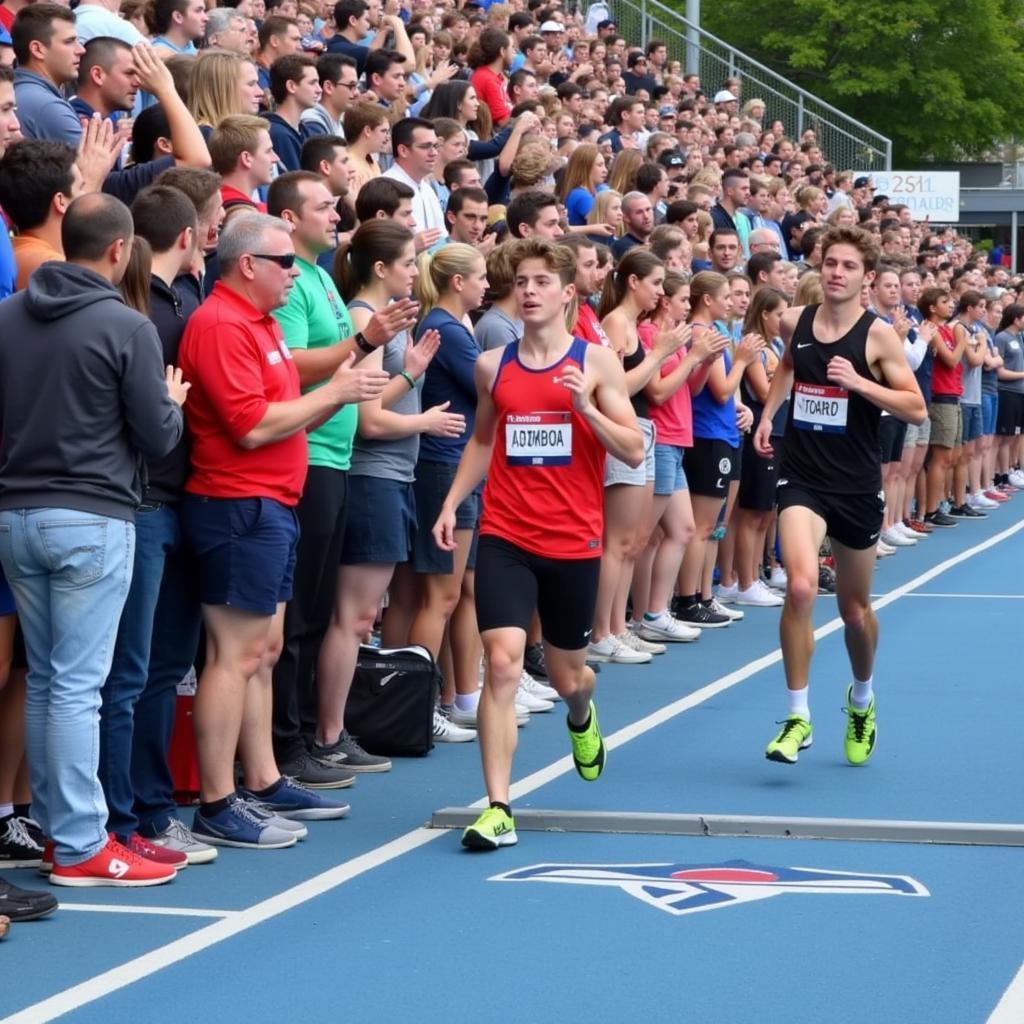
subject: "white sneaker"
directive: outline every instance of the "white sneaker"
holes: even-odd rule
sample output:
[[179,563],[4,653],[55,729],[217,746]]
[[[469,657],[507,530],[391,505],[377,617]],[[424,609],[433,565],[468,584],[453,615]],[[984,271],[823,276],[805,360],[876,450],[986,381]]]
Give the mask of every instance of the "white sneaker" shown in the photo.
[[515,700],[515,710],[517,727],[521,728],[529,724],[530,717],[530,713],[524,704],[522,704],[517,696]]
[[881,532],[880,538],[883,543],[893,548],[914,546],[917,542],[916,539],[911,539],[896,531],[894,527]]
[[517,689],[515,699],[517,705],[525,707],[530,714],[550,711],[555,706],[552,701],[542,699],[531,693],[527,680],[534,682],[530,676],[524,671],[521,676]]
[[990,510],[999,507],[999,503],[991,500],[980,492],[975,492],[967,496],[967,501],[971,508],[982,510]]
[[719,604],[723,605],[736,603],[737,597],[739,593],[739,586],[738,582],[730,586],[719,585],[715,592],[715,596]]
[[926,538],[928,534],[920,534],[907,525],[903,522],[898,522],[893,529],[897,531],[903,536],[913,540],[916,542]]
[[896,548],[888,545],[883,541],[880,538],[876,545],[876,553],[877,557],[888,557],[895,554]]
[[618,637],[622,644],[634,650],[648,653],[652,655],[663,655],[668,650],[664,644],[645,640],[638,635],[633,625],[622,632]]
[[653,620],[645,617],[639,626],[638,633],[643,639],[656,641],[675,642],[692,642],[699,639],[701,631],[676,619],[666,610]]
[[632,665],[645,664],[650,662],[653,656],[650,652],[642,651],[624,643],[619,637],[614,637],[616,646],[611,661],[617,664]]
[[720,615],[724,615],[733,621],[738,621],[744,618],[745,613],[740,610],[726,607],[718,600],[717,596],[713,596],[708,607],[713,612]]
[[449,719],[454,725],[464,728],[469,728],[476,729],[478,725],[478,705],[471,710],[460,709],[456,703],[452,708]]
[[473,741],[476,737],[476,730],[463,728],[453,723],[435,706],[433,718],[433,737],[435,742],[458,743]]
[[1009,482],[1011,485],[1020,489],[1024,489],[1024,471],[1018,469],[1013,471],[1009,475]]
[[767,582],[770,587],[781,590],[785,590],[788,583],[788,578],[785,569],[780,565],[776,565],[772,570]]
[[750,587],[738,592],[737,604],[758,607],[781,607],[784,603],[784,598],[772,590],[760,580],[755,580]]
[[610,634],[608,634],[599,641],[588,644],[587,653],[587,660],[602,663],[607,663],[612,661],[617,647],[617,638]]
[[537,680],[524,669],[520,678],[520,687],[533,696],[541,700],[555,702],[561,699],[555,689]]

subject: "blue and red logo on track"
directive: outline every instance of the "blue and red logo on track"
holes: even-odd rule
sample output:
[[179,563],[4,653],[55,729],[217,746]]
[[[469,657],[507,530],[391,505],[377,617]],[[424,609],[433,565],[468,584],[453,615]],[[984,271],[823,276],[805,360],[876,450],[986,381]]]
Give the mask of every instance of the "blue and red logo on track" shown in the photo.
[[491,876],[491,881],[514,882],[533,882],[614,887],[643,902],[674,915],[679,915],[717,909],[786,894],[928,896],[928,889],[909,876],[808,868],[763,866],[739,859],[716,864],[538,864]]

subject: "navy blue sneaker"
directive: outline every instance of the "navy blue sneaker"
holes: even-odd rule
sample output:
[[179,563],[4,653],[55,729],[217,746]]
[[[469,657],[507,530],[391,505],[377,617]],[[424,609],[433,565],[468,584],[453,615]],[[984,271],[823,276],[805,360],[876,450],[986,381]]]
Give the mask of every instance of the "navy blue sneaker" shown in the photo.
[[279,849],[295,845],[298,839],[294,834],[276,827],[254,813],[244,801],[232,796],[228,805],[223,811],[209,817],[205,816],[197,808],[191,830],[194,835],[202,841],[214,845],[254,849]]
[[332,799],[318,791],[307,788],[288,776],[282,776],[281,782],[272,795],[263,795],[243,790],[244,798],[258,801],[262,806],[280,817],[292,820],[325,820],[338,819],[346,816],[350,809],[349,805],[341,801]]

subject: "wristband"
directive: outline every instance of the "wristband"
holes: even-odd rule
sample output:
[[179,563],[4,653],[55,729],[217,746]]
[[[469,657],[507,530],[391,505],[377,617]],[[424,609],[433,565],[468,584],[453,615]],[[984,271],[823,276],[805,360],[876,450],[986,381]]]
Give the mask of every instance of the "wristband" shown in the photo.
[[403,370],[399,375],[408,383],[410,390],[414,390],[416,386],[416,381],[409,372]]
[[375,351],[375,347],[368,342],[361,331],[359,331],[354,335],[353,339],[357,347],[363,352],[367,354],[371,354]]

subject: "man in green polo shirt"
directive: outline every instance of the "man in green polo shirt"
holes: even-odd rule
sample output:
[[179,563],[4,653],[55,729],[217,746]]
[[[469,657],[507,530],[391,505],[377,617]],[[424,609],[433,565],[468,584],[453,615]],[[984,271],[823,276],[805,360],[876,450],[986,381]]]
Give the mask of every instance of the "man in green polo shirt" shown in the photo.
[[[275,754],[281,771],[314,788],[344,788],[354,783],[354,771],[389,768],[388,759],[371,756],[350,739],[346,751],[346,767],[329,766],[310,755],[317,715],[317,699],[313,671],[332,609],[344,527],[348,471],[358,415],[354,401],[308,433],[309,469],[302,497],[296,510],[301,531],[294,577],[294,596],[286,608],[283,650],[273,675],[273,731]],[[316,264],[319,256],[335,246],[336,202],[319,174],[299,170],[278,177],[269,188],[268,211],[292,224],[298,274],[286,305],[274,311],[294,360],[304,391],[319,386],[347,361],[360,400],[378,396],[387,374],[358,367],[362,357],[413,324],[417,306],[412,300],[397,301],[375,315],[361,334],[355,334],[347,308],[329,274]]]

